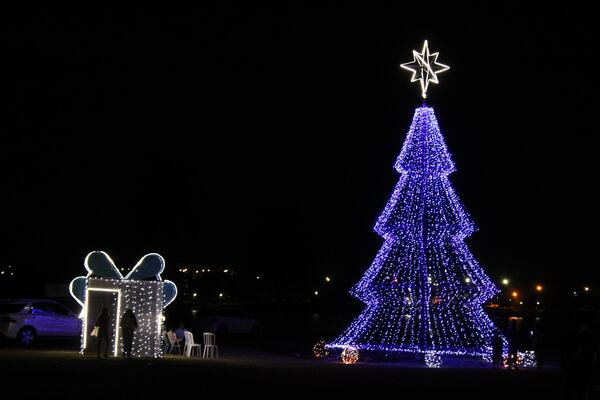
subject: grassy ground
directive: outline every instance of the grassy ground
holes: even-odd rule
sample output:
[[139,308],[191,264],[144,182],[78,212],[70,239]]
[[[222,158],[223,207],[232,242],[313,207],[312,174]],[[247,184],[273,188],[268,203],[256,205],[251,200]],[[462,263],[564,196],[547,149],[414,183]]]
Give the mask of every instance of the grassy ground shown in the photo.
[[563,379],[559,369],[551,367],[544,371],[524,370],[517,372],[470,366],[447,366],[437,369],[427,369],[416,363],[361,363],[353,365],[344,365],[335,360],[314,360],[274,355],[247,348],[223,348],[221,360],[208,360],[171,356],[160,359],[131,359],[113,358],[97,360],[94,356],[82,356],[74,349],[65,350],[53,348],[22,349],[9,347],[0,349],[0,367],[4,391],[17,388],[18,397],[57,398],[141,398],[145,396],[171,397],[176,396],[199,397],[209,392],[226,397],[237,396],[250,397],[251,393],[269,393],[281,398],[322,394],[350,394],[369,393],[373,396],[390,393],[400,400],[412,392],[416,399],[429,398],[468,399],[472,398],[541,399],[563,398]]

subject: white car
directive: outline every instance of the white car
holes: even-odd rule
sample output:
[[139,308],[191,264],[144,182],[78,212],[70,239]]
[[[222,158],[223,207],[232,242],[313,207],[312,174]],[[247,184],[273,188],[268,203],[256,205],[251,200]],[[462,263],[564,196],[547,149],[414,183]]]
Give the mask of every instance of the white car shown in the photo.
[[36,299],[9,299],[7,300],[0,300],[0,336],[13,339],[16,338],[22,345],[30,345],[39,337],[78,337],[81,333],[81,319],[70,310],[61,304],[52,300]]

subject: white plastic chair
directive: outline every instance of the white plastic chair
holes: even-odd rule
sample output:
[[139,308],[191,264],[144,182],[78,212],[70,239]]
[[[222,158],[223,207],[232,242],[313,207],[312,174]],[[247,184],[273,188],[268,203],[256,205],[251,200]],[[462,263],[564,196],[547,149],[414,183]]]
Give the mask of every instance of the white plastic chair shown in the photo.
[[194,349],[195,350],[195,354],[196,356],[200,356],[201,348],[201,344],[198,344],[194,343],[193,335],[190,331],[186,331],[184,332],[185,338],[184,353],[187,357],[191,357],[192,353],[194,353]]
[[218,348],[216,344],[216,337],[214,333],[205,332],[203,335],[204,346],[203,353],[203,358],[214,358],[219,359]]
[[166,333],[167,341],[168,339],[169,348],[168,353],[172,353],[173,349],[177,349],[179,354],[182,354],[182,349],[181,342],[182,340],[177,338],[174,333],[174,332],[170,331]]

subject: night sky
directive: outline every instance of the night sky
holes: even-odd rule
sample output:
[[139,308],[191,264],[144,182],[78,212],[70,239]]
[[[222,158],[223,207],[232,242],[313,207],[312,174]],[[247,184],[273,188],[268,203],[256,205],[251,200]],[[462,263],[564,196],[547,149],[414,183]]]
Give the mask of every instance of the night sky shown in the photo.
[[0,13],[0,47],[2,54],[0,139],[1,265],[13,264],[21,275],[38,276],[40,282],[66,282],[83,272],[83,257],[91,250],[106,250],[120,266],[131,266],[146,252],[157,251],[166,258],[168,269],[184,266],[227,266],[237,270],[287,279],[312,280],[328,274],[347,287],[359,279],[383,242],[371,229],[399,177],[393,166],[416,108],[421,103],[418,85],[409,83],[410,74],[398,67],[428,38],[431,50],[440,52],[439,61],[452,67],[429,92],[428,104],[435,108],[440,126],[458,169],[450,180],[480,230],[467,240],[472,251],[494,280],[505,274],[514,279],[590,283],[597,268],[597,235],[587,232],[597,225],[597,70],[593,55],[599,30],[588,9],[525,9],[517,5],[465,9],[447,8],[424,14],[420,5],[393,9],[368,5],[310,7],[298,1],[269,8],[250,8],[225,5],[194,9],[30,9]]

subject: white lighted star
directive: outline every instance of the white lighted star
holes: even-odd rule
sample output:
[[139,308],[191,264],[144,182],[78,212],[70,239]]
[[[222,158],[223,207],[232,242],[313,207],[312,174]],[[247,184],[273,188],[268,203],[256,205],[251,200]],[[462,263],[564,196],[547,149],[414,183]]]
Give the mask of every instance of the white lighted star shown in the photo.
[[413,61],[399,65],[404,69],[411,71],[413,74],[410,82],[420,81],[422,93],[422,97],[426,99],[426,93],[430,82],[433,83],[439,83],[436,75],[447,70],[451,67],[437,62],[438,52],[430,54],[427,40],[425,40],[423,46],[422,52],[420,53],[413,49]]

